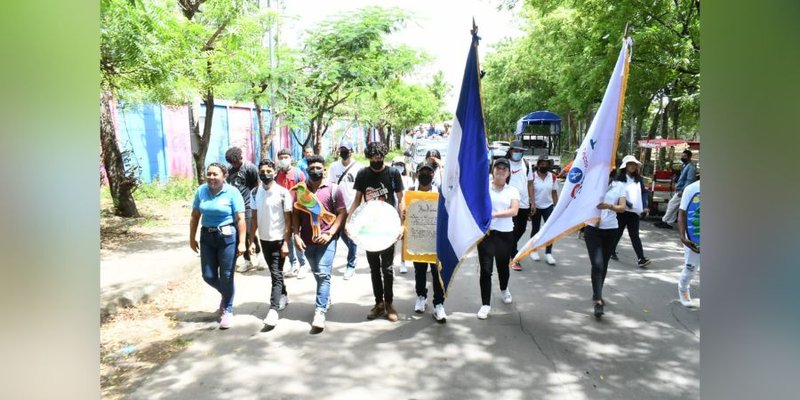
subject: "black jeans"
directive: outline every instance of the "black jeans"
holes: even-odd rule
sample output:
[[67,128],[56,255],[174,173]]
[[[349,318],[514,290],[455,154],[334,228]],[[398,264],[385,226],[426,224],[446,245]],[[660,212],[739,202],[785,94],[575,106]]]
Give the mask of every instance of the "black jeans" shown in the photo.
[[280,248],[285,240],[269,241],[260,240],[262,250],[265,260],[270,272],[272,283],[270,299],[270,308],[277,310],[279,305],[281,295],[287,294],[283,275],[283,267],[285,257],[280,255]]
[[422,296],[427,298],[427,269],[430,268],[432,279],[432,284],[434,296],[433,297],[433,305],[444,304],[444,294],[440,276],[438,269],[435,264],[424,263],[418,262],[414,262],[415,274],[415,289],[417,296]]
[[640,260],[644,258],[644,254],[641,240],[639,234],[640,217],[637,213],[628,211],[617,214],[618,226],[617,232],[612,250],[612,253],[616,253],[616,249],[626,227],[627,227],[632,246],[638,259]]
[[392,303],[393,299],[393,269],[392,265],[394,257],[394,243],[390,247],[378,252],[373,252],[367,251],[366,255],[370,269],[373,291],[376,304],[383,302]]
[[520,239],[523,236],[527,226],[527,223],[530,218],[530,208],[519,208],[517,215],[512,218],[514,228],[513,229],[513,243],[514,245],[513,250],[516,250]]
[[617,233],[617,229],[599,229],[595,227],[586,225],[584,232],[584,241],[585,241],[591,266],[591,278],[593,294],[592,300],[601,300],[603,286],[607,271],[610,257]]
[[[532,217],[532,224],[531,237],[533,237],[539,230],[542,224],[548,220],[554,208],[554,204],[544,209],[536,208],[536,213]],[[546,254],[552,254],[552,244],[547,246],[545,250]]]
[[481,242],[478,246],[478,258],[480,266],[480,275],[479,279],[481,295],[482,305],[490,305],[491,295],[491,280],[493,268],[493,260],[496,265],[500,284],[500,289],[503,290],[507,289],[509,278],[509,264],[512,247],[513,231],[505,232],[490,230],[488,234]]

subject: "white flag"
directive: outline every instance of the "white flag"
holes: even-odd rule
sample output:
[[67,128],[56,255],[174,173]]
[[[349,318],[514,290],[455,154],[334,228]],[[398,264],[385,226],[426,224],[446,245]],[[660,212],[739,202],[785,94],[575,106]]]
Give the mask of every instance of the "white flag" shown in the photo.
[[578,151],[556,205],[550,217],[535,236],[526,243],[514,258],[515,262],[535,251],[554,242],[587,224],[596,224],[599,220],[601,210],[596,209],[597,204],[601,203],[608,187],[610,168],[614,164],[626,83],[632,42],[630,38],[625,38],[621,50],[601,104]]

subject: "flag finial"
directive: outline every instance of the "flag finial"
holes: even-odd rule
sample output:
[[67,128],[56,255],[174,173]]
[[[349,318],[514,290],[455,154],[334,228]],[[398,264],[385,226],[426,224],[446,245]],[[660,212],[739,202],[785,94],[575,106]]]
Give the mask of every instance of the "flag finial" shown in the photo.
[[470,31],[473,36],[477,35],[478,31],[478,28],[475,22],[475,18],[473,16],[472,21],[472,27],[471,31]]

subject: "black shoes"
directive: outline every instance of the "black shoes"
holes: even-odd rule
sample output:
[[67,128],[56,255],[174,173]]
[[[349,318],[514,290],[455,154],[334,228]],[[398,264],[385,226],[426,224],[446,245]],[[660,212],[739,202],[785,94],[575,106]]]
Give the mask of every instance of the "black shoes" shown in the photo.
[[655,226],[661,228],[670,229],[674,228],[668,223],[666,223],[662,221],[657,221],[659,222],[655,222],[654,225]]
[[616,253],[617,252],[612,252],[610,256],[610,259],[615,261],[619,261],[619,259]]
[[638,260],[638,267],[640,268],[644,268],[651,263],[651,262],[652,261],[645,257]]
[[595,303],[594,306],[594,315],[596,318],[600,318],[604,313],[603,307],[604,309],[604,307],[602,303]]

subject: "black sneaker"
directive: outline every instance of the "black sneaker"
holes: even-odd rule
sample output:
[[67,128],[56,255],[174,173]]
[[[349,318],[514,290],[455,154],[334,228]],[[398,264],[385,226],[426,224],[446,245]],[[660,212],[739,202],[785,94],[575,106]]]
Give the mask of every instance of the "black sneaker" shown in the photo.
[[643,268],[650,264],[651,262],[652,261],[645,257],[638,260],[638,266],[639,268]]
[[594,306],[594,315],[596,318],[600,318],[604,313],[603,308],[604,308],[602,303],[595,303]]
[[614,252],[612,252],[610,256],[610,259],[615,261],[619,261],[618,255]]
[[661,228],[670,229],[672,229],[672,225],[669,224],[662,221],[657,221],[659,222],[654,223],[654,226]]

